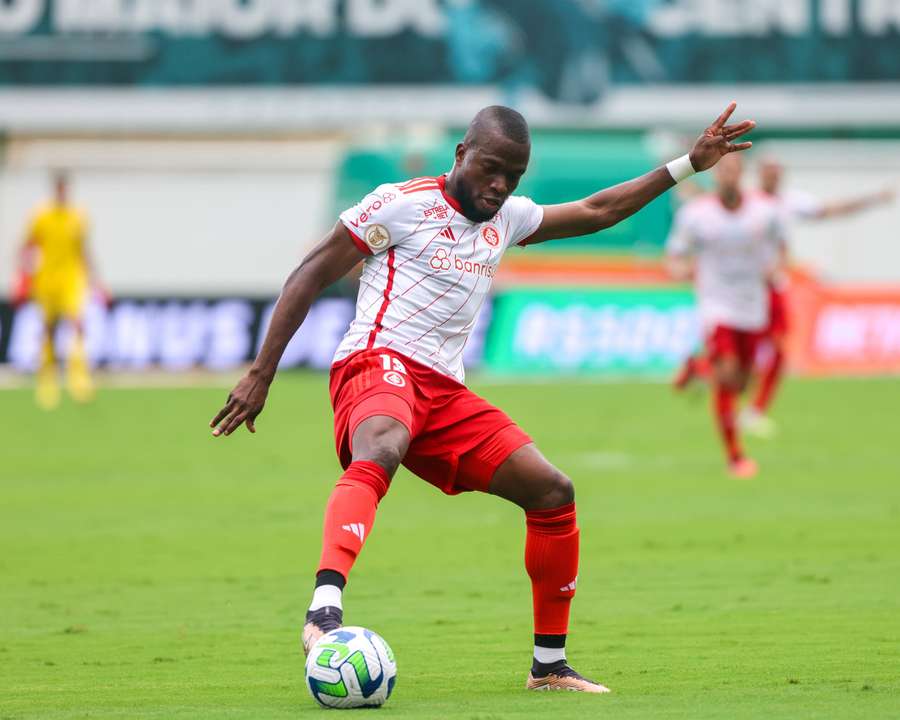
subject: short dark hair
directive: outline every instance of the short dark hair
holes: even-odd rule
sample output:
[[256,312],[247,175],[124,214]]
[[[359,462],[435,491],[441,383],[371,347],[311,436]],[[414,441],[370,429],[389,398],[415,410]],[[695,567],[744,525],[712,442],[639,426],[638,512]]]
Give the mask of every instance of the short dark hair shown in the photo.
[[466,142],[477,142],[479,136],[488,131],[493,130],[499,131],[505,138],[520,144],[530,144],[530,132],[527,122],[522,114],[511,108],[498,105],[492,105],[484,108],[477,113],[470,124],[465,137]]

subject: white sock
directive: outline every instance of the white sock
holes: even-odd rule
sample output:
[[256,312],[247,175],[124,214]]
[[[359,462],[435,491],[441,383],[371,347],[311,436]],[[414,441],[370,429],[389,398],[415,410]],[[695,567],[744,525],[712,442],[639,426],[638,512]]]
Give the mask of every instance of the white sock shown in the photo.
[[548,648],[535,645],[534,648],[534,657],[540,664],[550,664],[561,660],[565,660],[565,648]]
[[323,585],[315,588],[311,604],[308,610],[313,611],[329,606],[342,609],[342,589],[335,585]]

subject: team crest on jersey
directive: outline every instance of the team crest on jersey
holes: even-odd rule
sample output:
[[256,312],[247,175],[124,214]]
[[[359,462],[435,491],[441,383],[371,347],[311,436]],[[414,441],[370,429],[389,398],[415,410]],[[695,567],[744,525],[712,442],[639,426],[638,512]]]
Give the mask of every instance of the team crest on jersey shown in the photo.
[[487,226],[482,229],[482,235],[485,241],[492,247],[497,247],[500,242],[500,237],[498,231],[492,226]]
[[365,233],[365,241],[373,250],[377,250],[386,247],[390,241],[390,234],[386,227],[380,224],[374,224],[367,229]]
[[384,381],[399,388],[405,387],[406,381],[401,373],[394,371],[389,371],[384,373],[383,378]]

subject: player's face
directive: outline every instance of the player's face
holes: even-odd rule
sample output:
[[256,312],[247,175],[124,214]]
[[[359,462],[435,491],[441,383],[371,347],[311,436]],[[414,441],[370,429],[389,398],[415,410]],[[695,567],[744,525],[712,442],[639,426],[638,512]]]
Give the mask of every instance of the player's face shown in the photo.
[[494,217],[509,196],[514,192],[527,168],[530,155],[530,145],[517,143],[496,134],[485,141],[458,146],[456,158],[457,166],[455,172],[458,178],[457,190],[461,196],[457,198],[466,216],[473,221],[484,222]]
[[65,205],[68,197],[68,179],[64,176],[57,176],[54,180],[54,191],[56,203],[60,205]]
[[782,168],[778,163],[767,161],[760,166],[760,184],[763,190],[770,194],[777,194],[781,182],[782,174]]
[[737,194],[740,190],[740,186],[743,169],[743,162],[738,153],[733,153],[723,157],[716,166],[715,178],[717,186],[720,192],[731,194]]

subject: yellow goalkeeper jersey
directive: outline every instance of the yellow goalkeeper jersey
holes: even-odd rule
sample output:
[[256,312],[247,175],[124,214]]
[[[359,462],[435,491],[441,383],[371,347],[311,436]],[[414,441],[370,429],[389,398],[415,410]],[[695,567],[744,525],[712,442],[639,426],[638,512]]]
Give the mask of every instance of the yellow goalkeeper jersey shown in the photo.
[[35,214],[30,227],[29,237],[39,252],[34,277],[34,287],[36,295],[63,287],[73,285],[82,285],[86,282],[87,269],[84,251],[87,228],[86,216],[76,208],[52,204],[42,208]]

